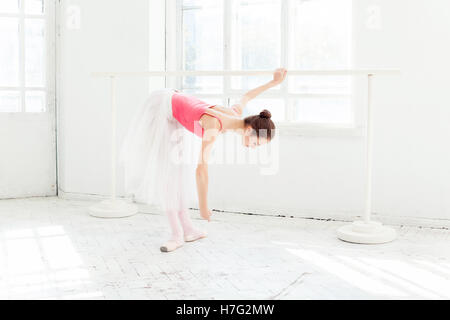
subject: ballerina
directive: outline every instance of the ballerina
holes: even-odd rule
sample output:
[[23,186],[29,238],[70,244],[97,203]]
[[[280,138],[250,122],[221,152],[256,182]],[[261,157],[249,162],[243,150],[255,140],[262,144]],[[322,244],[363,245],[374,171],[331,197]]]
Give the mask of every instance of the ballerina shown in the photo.
[[[248,102],[267,90],[283,82],[288,72],[285,68],[275,70],[272,81],[251,90],[244,94],[238,103],[229,108],[218,105],[210,105],[193,96],[171,89],[166,89],[154,91],[140,110],[135,114],[123,144],[120,158],[124,165],[125,173],[125,191],[134,195],[135,201],[160,206],[167,214],[171,231],[171,239],[159,248],[163,252],[171,252],[182,246],[184,242],[192,242],[206,237],[206,233],[193,226],[188,209],[195,187],[193,183],[195,178],[200,216],[210,222],[211,214],[207,201],[208,189],[208,163],[213,145],[220,134],[230,131],[241,135],[243,146],[253,148],[270,142],[276,132],[269,110],[263,110],[258,114],[241,119],[242,113]],[[191,141],[194,136],[201,138],[200,152],[196,164],[189,160],[195,150],[196,143]]]

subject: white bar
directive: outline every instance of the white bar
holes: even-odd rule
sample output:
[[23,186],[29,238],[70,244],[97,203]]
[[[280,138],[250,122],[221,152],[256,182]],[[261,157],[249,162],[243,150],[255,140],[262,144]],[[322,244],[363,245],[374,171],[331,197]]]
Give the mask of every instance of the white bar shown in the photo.
[[[158,71],[136,72],[93,72],[92,77],[132,77],[173,76],[251,76],[272,75],[275,70],[257,70],[251,71],[233,70],[225,71]],[[344,69],[342,70],[288,70],[287,75],[291,76],[308,75],[359,75],[392,74],[400,74],[400,69]]]
[[23,17],[27,19],[30,18],[44,19],[46,18],[45,13],[41,14],[31,14],[13,13],[0,13],[0,18],[19,18],[23,16]]
[[48,89],[45,87],[34,87],[14,86],[10,87],[6,86],[2,86],[1,88],[0,86],[0,91],[19,91],[23,89],[26,90],[41,91],[45,91]]
[[[289,13],[291,1],[282,1],[280,13],[281,25],[281,66],[289,66],[290,64],[289,58],[290,42],[290,32],[290,24],[291,16]],[[285,106],[284,109],[284,117],[289,121],[293,118],[294,114],[294,110],[293,103],[287,96],[290,86],[290,79],[291,78],[287,77],[280,87],[280,91],[282,92],[283,100]]]
[[110,78],[111,84],[111,126],[112,130],[111,137],[111,199],[114,200],[116,199],[116,171],[117,173],[116,166],[116,126],[117,128],[116,121],[116,79],[114,76]]
[[25,82],[25,43],[25,32],[24,27],[25,29],[24,8],[24,4],[25,3],[21,2],[19,8],[19,12],[17,18],[19,18],[19,31],[20,29],[19,36],[19,79],[21,103],[20,108],[20,112],[25,112],[26,107],[25,104],[25,88],[24,90]]
[[[258,98],[275,99],[279,99],[280,97],[284,97],[292,99],[299,98],[350,98],[353,96],[351,93],[345,94],[338,94],[330,93],[332,94],[296,93],[286,93],[286,94],[281,91],[274,91],[272,92],[265,92],[258,96]],[[199,98],[215,98],[219,99],[223,98],[223,94],[207,93],[198,93],[194,95]],[[228,96],[231,98],[239,98],[246,93],[244,92],[232,92],[226,96]]]
[[369,74],[367,77],[367,113],[366,136],[366,199],[364,217],[364,221],[368,223],[371,219],[372,199],[372,189],[373,155],[373,130],[372,121],[373,117],[372,112],[372,79],[373,75]]
[[[224,12],[222,16],[223,20],[223,36],[224,40],[223,53],[223,62],[224,70],[232,70],[232,35],[234,30],[235,24],[232,20],[233,14],[232,15],[233,7],[237,4],[233,1],[223,1],[223,10]],[[222,80],[223,88],[223,92],[229,92],[231,88],[231,81],[230,77],[225,76]],[[230,96],[227,97],[226,105],[230,104]],[[223,99],[224,94],[221,98]]]

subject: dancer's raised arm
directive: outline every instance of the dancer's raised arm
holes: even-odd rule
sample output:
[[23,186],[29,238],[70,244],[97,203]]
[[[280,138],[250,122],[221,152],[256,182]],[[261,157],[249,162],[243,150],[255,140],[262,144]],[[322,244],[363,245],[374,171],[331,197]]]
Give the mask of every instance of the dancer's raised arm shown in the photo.
[[232,106],[232,107],[238,114],[242,114],[243,110],[246,106],[248,102],[267,90],[278,85],[283,82],[287,74],[287,70],[283,68],[278,68],[280,69],[276,69],[273,75],[273,80],[272,80],[265,84],[249,91],[243,95],[239,103]]

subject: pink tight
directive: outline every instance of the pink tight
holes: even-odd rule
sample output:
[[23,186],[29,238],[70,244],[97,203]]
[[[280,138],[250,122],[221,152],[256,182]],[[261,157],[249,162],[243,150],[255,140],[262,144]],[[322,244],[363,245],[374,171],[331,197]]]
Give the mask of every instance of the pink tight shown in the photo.
[[[182,197],[180,204],[181,210],[167,210],[166,213],[168,218],[171,231],[171,238],[164,244],[159,248],[163,252],[170,252],[175,250],[183,245],[184,241],[189,242],[197,240],[206,237],[206,233],[203,232],[195,228],[194,227],[191,220],[189,211],[186,204],[185,199]],[[171,208],[170,204],[167,204],[166,207]]]
[[192,241],[202,237],[204,237],[204,233],[196,229],[193,225],[191,220],[189,211],[187,209],[179,212],[175,211],[168,211],[167,214],[171,230],[171,236],[170,240],[178,242],[182,242],[183,240],[188,241]]

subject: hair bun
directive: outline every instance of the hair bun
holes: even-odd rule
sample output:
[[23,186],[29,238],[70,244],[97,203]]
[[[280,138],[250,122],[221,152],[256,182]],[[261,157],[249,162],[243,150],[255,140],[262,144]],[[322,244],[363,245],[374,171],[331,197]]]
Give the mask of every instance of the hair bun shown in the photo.
[[271,118],[271,114],[270,111],[269,111],[265,109],[264,110],[260,112],[259,116],[262,118],[270,119]]

